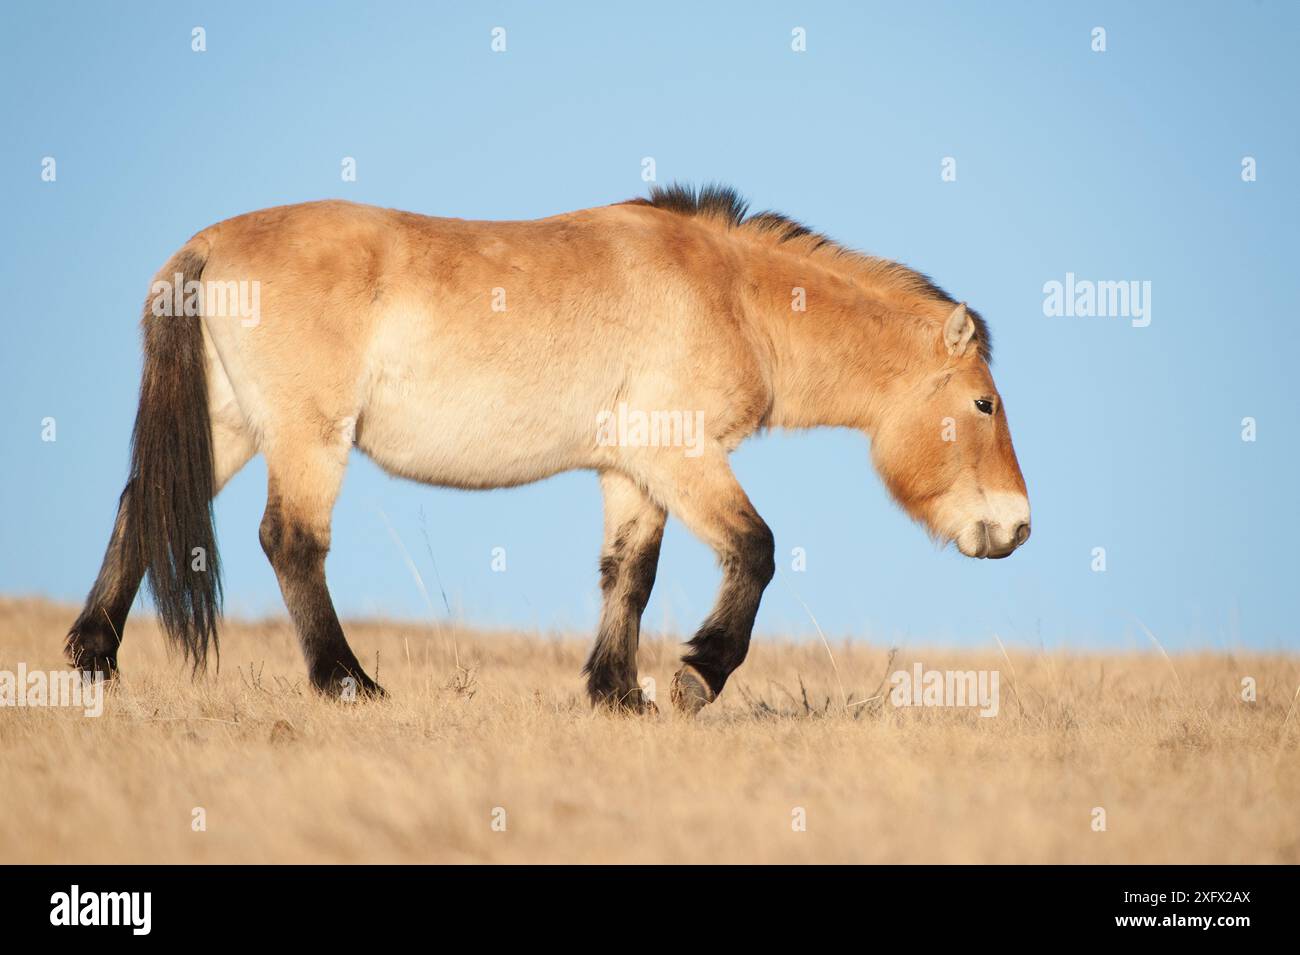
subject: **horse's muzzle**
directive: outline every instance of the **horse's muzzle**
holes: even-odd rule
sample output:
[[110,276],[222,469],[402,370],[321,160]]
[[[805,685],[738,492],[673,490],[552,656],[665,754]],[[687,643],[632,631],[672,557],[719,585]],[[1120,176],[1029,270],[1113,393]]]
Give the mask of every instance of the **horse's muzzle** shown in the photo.
[[959,548],[966,556],[983,559],[1001,559],[1008,556],[1029,540],[1031,530],[1029,522],[1021,522],[1009,532],[1001,525],[983,521],[975,523],[973,538],[968,550],[959,543]]

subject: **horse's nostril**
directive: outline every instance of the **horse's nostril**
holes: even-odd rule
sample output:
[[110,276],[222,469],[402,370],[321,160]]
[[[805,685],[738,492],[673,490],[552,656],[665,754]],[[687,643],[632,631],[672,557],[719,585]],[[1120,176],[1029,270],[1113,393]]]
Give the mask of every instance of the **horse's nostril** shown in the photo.
[[1031,531],[1029,522],[1023,522],[1017,526],[1014,536],[1016,547],[1022,546],[1029,538]]

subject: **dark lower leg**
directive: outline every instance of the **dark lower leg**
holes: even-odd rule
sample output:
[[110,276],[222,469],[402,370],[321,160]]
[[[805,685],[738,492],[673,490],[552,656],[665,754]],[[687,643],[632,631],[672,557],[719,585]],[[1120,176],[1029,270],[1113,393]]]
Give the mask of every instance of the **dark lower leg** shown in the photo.
[[754,508],[730,469],[724,445],[705,443],[701,454],[691,458],[664,456],[655,459],[643,479],[651,493],[717,554],[723,569],[722,587],[715,607],[692,640],[672,684],[671,695],[676,709],[689,716],[717,698],[730,674],[744,661],[762,593],[775,573],[773,535]]
[[346,640],[326,585],[324,563],[328,547],[328,535],[312,529],[307,523],[290,517],[279,501],[271,500],[260,528],[261,543],[276,573],[284,599],[298,634],[313,686],[324,694],[348,699],[355,695],[383,695],[383,689],[366,674]]
[[630,544],[625,539],[601,557],[601,582],[604,599],[596,643],[585,669],[589,695],[594,703],[639,710],[645,707],[638,681],[636,656],[639,642],[640,619],[650,595],[655,578],[662,535],[662,520],[657,530],[649,539]]
[[80,615],[71,627],[65,643],[65,654],[72,664],[87,672],[100,672],[110,678],[116,671],[118,650],[128,615],[144,574],[143,560],[134,542],[129,540],[128,530],[133,489],[129,483],[120,498],[117,516],[101,568]]
[[600,565],[603,602],[596,643],[584,669],[589,694],[594,704],[637,711],[647,708],[637,678],[637,655],[640,621],[654,584],[666,514],[663,509],[654,503],[629,479],[615,472],[605,472],[601,477],[605,508],[605,536]]
[[733,536],[722,556],[724,578],[717,605],[691,641],[682,662],[697,673],[705,686],[687,686],[688,690],[704,690],[699,706],[712,700],[720,693],[729,676],[745,659],[762,594],[775,572],[773,535],[756,514],[743,531]]

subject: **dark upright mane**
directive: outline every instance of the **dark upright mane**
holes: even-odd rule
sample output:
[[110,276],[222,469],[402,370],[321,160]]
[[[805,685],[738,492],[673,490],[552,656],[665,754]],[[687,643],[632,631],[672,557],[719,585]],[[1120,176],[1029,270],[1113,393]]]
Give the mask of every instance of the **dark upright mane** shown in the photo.
[[[779,212],[767,211],[749,214],[749,204],[734,188],[718,183],[708,183],[700,187],[675,182],[666,186],[651,184],[649,197],[629,200],[633,204],[646,205],[679,215],[715,219],[730,228],[753,230],[769,234],[779,243],[802,239],[806,241],[805,250],[810,254],[825,250],[831,254],[852,257],[866,263],[876,272],[904,285],[917,294],[936,301],[954,305],[958,302],[924,274],[899,263],[862,254],[841,245],[832,239]],[[991,334],[985,321],[978,312],[968,306],[967,311],[975,325],[979,352],[984,361],[991,364],[992,350]]]

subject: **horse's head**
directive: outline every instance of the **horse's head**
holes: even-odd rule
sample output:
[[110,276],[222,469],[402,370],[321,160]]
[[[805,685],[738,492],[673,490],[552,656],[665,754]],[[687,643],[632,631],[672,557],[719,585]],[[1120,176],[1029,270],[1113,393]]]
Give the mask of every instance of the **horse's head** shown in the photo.
[[931,345],[924,348],[925,359],[900,375],[882,402],[872,445],[875,464],[891,493],[912,517],[924,523],[938,539],[954,542],[961,553],[970,557],[1004,558],[1025,542],[1030,536],[1030,511],[1026,488],[1012,444],[1005,410],[988,366],[986,333],[962,304],[951,311]]

